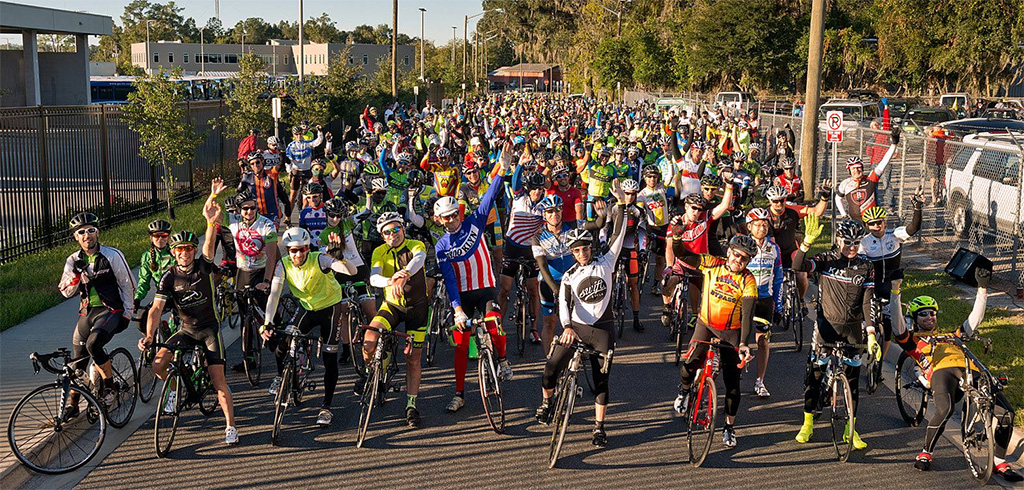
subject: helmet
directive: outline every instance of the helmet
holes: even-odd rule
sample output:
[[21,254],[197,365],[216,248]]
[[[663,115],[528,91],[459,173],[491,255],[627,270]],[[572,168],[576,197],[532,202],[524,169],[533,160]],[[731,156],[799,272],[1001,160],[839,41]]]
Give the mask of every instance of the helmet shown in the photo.
[[379,178],[374,178],[370,180],[371,192],[382,190],[386,190],[388,186],[386,179],[378,177]]
[[310,245],[311,241],[311,237],[309,232],[306,229],[298,227],[293,227],[286,230],[281,239],[282,244],[287,248],[296,247],[304,247]]
[[546,210],[552,208],[561,208],[563,205],[563,201],[558,195],[554,194],[550,194],[543,198],[540,203],[541,210]]
[[701,140],[697,140],[692,143],[691,148],[694,148],[699,150],[703,150],[706,148],[706,144],[702,141]]
[[374,176],[382,174],[382,170],[378,163],[374,162],[370,162],[365,165],[363,170],[365,174]]
[[703,175],[700,180],[700,185],[703,187],[712,187],[717,188],[722,185],[721,179],[717,176],[713,175]]
[[881,220],[885,220],[887,216],[886,210],[882,207],[877,205],[869,208],[862,213],[862,220],[866,223]]
[[765,197],[769,200],[775,200],[782,199],[786,198],[788,194],[785,189],[781,186],[774,185],[768,187],[765,191]]
[[854,156],[855,157],[850,157],[846,162],[847,169],[855,166],[859,166],[863,167],[863,162],[860,157]]
[[432,134],[428,139],[428,147],[432,149],[437,147],[440,146],[440,138],[437,134]]
[[476,170],[480,167],[475,160],[476,159],[472,159],[464,161],[463,166],[463,173],[471,172]]
[[784,169],[790,169],[795,167],[795,161],[791,158],[786,157],[784,158],[780,158],[779,161],[779,165]]
[[394,223],[404,224],[404,220],[400,214],[395,212],[385,212],[380,215],[376,221],[376,228],[379,233],[385,226],[389,224]]
[[169,233],[171,230],[171,224],[167,221],[161,219],[157,219],[150,222],[147,227],[148,233],[151,234],[163,232],[164,233]]
[[736,151],[732,153],[732,160],[737,161],[741,162],[746,160],[747,156],[744,152],[740,151]]
[[643,174],[644,177],[653,176],[661,178],[661,170],[655,165],[649,165],[644,167]]
[[592,245],[593,241],[592,235],[588,230],[581,228],[575,228],[568,231],[566,235],[566,243],[570,249],[583,245]]
[[524,136],[520,135],[516,135],[516,136],[512,138],[512,141],[513,145],[518,145],[525,144],[526,140]]
[[77,229],[89,225],[97,226],[99,222],[99,218],[94,214],[90,212],[83,212],[74,216],[70,221],[69,225],[71,229]]
[[198,246],[198,237],[193,233],[189,231],[181,231],[171,236],[169,243],[170,247],[174,248],[184,244],[190,244],[194,246]]
[[913,317],[923,310],[930,309],[938,311],[939,306],[937,302],[933,297],[927,296],[920,296],[913,299],[908,305],[907,312],[909,316]]
[[630,154],[638,154],[640,149],[635,146],[629,146],[627,150],[627,153]]
[[636,180],[631,179],[627,179],[621,182],[621,188],[624,193],[637,193],[640,189],[639,185]]
[[459,205],[456,199],[451,196],[446,196],[439,199],[435,202],[433,207],[434,215],[441,217],[448,216],[457,213],[459,210]]
[[240,206],[244,203],[250,201],[256,201],[255,195],[248,189],[244,189],[238,192],[235,196],[235,201],[238,206]]
[[546,178],[540,173],[535,172],[527,175],[524,180],[524,183],[527,189],[531,190],[538,189],[543,189],[546,185]]
[[323,185],[317,182],[308,182],[303,189],[303,195],[323,195]]
[[420,188],[429,183],[428,177],[422,170],[414,168],[415,169],[410,169],[407,173],[407,181],[409,186],[415,188]]
[[358,151],[359,145],[354,141],[350,141],[345,144],[345,151],[348,152]]
[[263,160],[263,155],[261,151],[257,150],[251,152],[249,152],[246,157],[246,162],[251,162],[255,160]]
[[275,136],[269,136],[266,141],[268,146],[275,146],[279,144],[278,138]]
[[691,193],[684,198],[683,201],[684,204],[693,205],[697,205],[701,207],[706,207],[708,203],[704,197],[698,193]]
[[623,146],[616,146],[613,151],[617,154],[623,154],[625,151]]
[[342,198],[334,198],[324,202],[324,207],[325,211],[328,215],[341,216],[348,214],[349,208],[348,204]]
[[757,254],[757,245],[752,237],[745,235],[738,235],[730,239],[728,247],[730,249],[735,249],[749,257],[752,257]]
[[542,147],[547,147],[550,143],[550,139],[546,136],[541,135],[537,139],[537,144]]
[[611,155],[612,153],[612,149],[611,147],[606,145],[602,147],[600,151],[600,155],[603,156],[607,157]]
[[749,150],[752,154],[755,151],[760,152],[762,149],[761,143],[757,142],[751,142],[749,145]]
[[439,159],[446,159],[450,157],[451,155],[451,151],[446,148],[443,147],[438,149],[436,153],[436,157]]
[[670,145],[672,141],[672,135],[671,135],[666,134],[661,136],[659,140],[660,144],[665,145]]
[[396,161],[402,163],[407,163],[411,162],[413,158],[412,154],[408,152],[403,151],[403,152],[398,153],[396,157]]
[[746,129],[749,128],[749,124],[744,120],[740,120],[738,124],[738,127],[742,129]]
[[763,208],[752,208],[746,215],[746,220],[748,223],[753,221],[762,220],[769,220],[770,218],[769,212]]
[[844,240],[860,240],[863,236],[863,229],[860,223],[850,218],[842,218],[835,226],[835,237]]

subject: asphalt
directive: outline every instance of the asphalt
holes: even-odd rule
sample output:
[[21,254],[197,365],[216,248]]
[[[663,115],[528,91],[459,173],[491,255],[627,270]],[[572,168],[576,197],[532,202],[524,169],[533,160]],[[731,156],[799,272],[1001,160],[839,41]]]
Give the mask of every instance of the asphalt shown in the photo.
[[[404,426],[404,394],[394,394],[375,416],[364,448],[354,447],[359,405],[351,390],[355,374],[345,367],[335,401],[333,426],[321,430],[314,425],[322,387],[286,417],[281,446],[270,445],[272,403],[267,391],[268,375],[257,389],[249,386],[242,375],[229,373],[241,443],[235,447],[223,444],[223,416],[204,417],[196,410],[183,415],[171,455],[165,459],[156,458],[151,418],[80,479],[36,476],[21,488],[127,488],[172,486],[196,488],[311,487],[379,488],[383,484],[396,488],[534,487],[539,488],[654,488],[707,486],[813,488],[823,487],[960,488],[975,486],[958,447],[947,437],[938,444],[932,473],[919,473],[911,464],[921,447],[924,428],[908,428],[898,414],[892,390],[885,386],[873,395],[862,395],[857,428],[870,448],[853,454],[848,464],[836,462],[828,425],[818,422],[811,443],[799,444],[793,440],[802,419],[802,383],[807,350],[793,352],[792,332],[777,332],[767,378],[771,399],[753,397],[754,368],[743,376],[743,398],[736,426],[739,446],[726,450],[717,433],[710,454],[701,469],[689,466],[684,425],[670,408],[678,385],[678,369],[671,363],[667,332],[656,317],[658,299],[644,294],[642,308],[646,333],[627,332],[617,346],[611,378],[611,400],[606,425],[610,441],[606,450],[591,446],[592,398],[588,389],[576,411],[557,468],[547,469],[549,429],[534,422],[532,412],[540,400],[541,347],[528,345],[525,359],[511,353],[516,379],[506,384],[507,432],[501,436],[489,430],[476,389],[474,363],[467,381],[467,406],[454,415],[444,410],[453,393],[452,350],[442,346],[438,366],[425,369],[419,403],[424,427],[415,431]],[[156,401],[139,405],[136,413],[153,414]],[[241,355],[237,343],[229,349],[229,364],[238,360]],[[958,439],[956,425],[951,423],[947,436]],[[271,356],[265,356],[265,371],[272,370]],[[891,365],[885,373],[891,384]]]

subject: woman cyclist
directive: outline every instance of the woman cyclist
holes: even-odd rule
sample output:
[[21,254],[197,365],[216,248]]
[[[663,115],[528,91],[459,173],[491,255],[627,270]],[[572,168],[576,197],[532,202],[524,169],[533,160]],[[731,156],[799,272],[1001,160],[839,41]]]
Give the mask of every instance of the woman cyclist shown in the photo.
[[[172,228],[170,223],[161,219],[150,221],[147,227],[150,240],[150,248],[143,252],[140,260],[138,284],[134,296],[134,306],[135,318],[139,323],[140,331],[145,332],[145,319],[149,309],[140,310],[140,303],[147,295],[151,285],[157,285],[165,272],[174,265],[175,260],[170,251],[169,240]],[[165,338],[169,337],[171,331],[161,333]]]

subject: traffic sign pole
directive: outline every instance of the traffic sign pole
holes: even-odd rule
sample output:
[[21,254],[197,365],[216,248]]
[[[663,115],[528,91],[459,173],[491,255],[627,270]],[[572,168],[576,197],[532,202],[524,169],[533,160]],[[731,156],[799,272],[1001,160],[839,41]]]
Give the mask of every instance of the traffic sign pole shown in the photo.
[[[831,174],[833,182],[833,190],[838,189],[840,180],[838,174],[838,145],[843,139],[843,111],[828,111],[826,115],[826,125],[827,129],[826,136],[827,141],[831,142],[832,150],[832,170]],[[832,244],[835,244],[836,222],[837,218],[836,213],[836,203],[832,204]]]
[[274,119],[274,135],[277,140],[278,138],[279,145],[281,144],[280,140],[279,127],[279,121],[282,115],[282,102],[280,97],[273,97],[272,100],[272,115]]

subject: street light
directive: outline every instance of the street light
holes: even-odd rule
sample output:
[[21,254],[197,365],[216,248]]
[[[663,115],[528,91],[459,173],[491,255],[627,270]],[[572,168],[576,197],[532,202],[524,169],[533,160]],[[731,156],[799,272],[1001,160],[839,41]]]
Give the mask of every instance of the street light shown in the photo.
[[205,62],[204,39],[204,31],[205,27],[201,27],[199,28],[201,35],[201,41],[200,43],[201,47],[200,62],[201,66],[200,73],[201,76],[205,76]]
[[303,26],[304,22],[303,5],[303,0],[299,0],[299,21],[298,26],[299,48],[299,74],[298,74],[300,86],[304,79],[304,35]]
[[598,4],[600,7],[609,12],[617,17],[617,32],[616,36],[617,38],[621,36],[622,15],[625,2],[632,2],[632,0],[618,0],[618,10],[614,11],[604,6],[605,5]]
[[453,32],[452,49],[451,62],[454,67],[456,61],[455,58],[455,44],[457,40],[456,34],[457,28],[457,26],[452,26]]
[[419,10],[421,13],[421,25],[420,58],[420,80],[423,81],[424,79],[424,17],[426,9],[421,7]]
[[146,20],[146,55],[147,59],[146,64],[146,68],[147,74],[151,74],[151,65],[150,42],[150,24],[159,22],[156,20]]
[[241,28],[241,55],[244,56],[245,52],[244,46],[245,44],[245,32],[244,21],[242,21]]
[[472,15],[466,15],[464,18],[464,33],[463,56],[463,64],[462,75],[463,85],[465,85],[467,68],[467,62],[468,28],[468,21],[469,19],[481,16],[488,12],[492,12],[503,13],[503,9],[491,9],[493,10],[488,10]]

